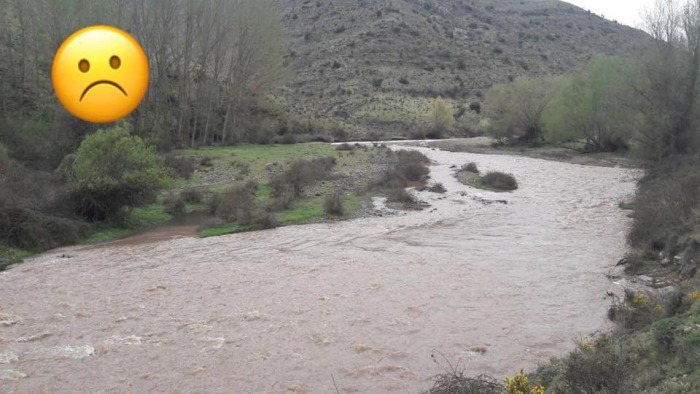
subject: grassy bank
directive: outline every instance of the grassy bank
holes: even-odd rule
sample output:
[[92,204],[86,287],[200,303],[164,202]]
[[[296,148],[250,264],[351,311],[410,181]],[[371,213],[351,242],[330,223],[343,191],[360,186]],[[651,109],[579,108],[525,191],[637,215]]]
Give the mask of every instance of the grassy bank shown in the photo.
[[[249,145],[187,149],[170,153],[168,160],[179,177],[149,205],[130,209],[119,225],[101,222],[84,225],[83,236],[76,242],[89,244],[119,239],[175,222],[184,215],[196,214],[201,228],[197,235],[204,237],[250,231],[280,226],[349,219],[363,215],[373,196],[384,195],[391,198],[405,187],[422,185],[427,173],[427,159],[419,154],[396,153],[383,146],[344,145],[339,147],[324,143],[310,143],[287,145]],[[35,251],[4,247],[0,251],[0,262],[3,267],[20,261]],[[400,204],[411,207],[415,202],[404,191]]]
[[[544,386],[547,393],[667,393],[688,394],[700,392],[700,162],[695,155],[672,156],[647,167],[647,175],[641,180],[634,200],[620,202],[620,209],[629,210],[634,221],[628,237],[629,254],[620,263],[624,268],[624,276],[637,283],[633,289],[627,289],[622,297],[612,296],[608,316],[615,324],[614,331],[586,340],[579,340],[573,352],[544,364],[529,374],[529,381]],[[567,152],[561,147],[542,147],[516,152],[527,156],[587,164],[637,166],[641,163],[631,159],[629,154],[581,154],[574,151]],[[469,378],[457,373],[436,377],[436,385],[430,393],[508,393],[506,386],[493,384],[494,378]],[[474,144],[444,141],[437,144],[450,150],[478,153],[507,153],[515,148],[496,149],[483,142]],[[479,187],[480,177],[475,166],[465,167],[455,173],[463,182]]]
[[[263,218],[266,223],[252,223],[230,222],[216,223],[201,230],[198,234],[202,237],[256,230],[270,227],[351,218],[359,215],[364,201],[369,199],[367,191],[372,179],[373,170],[383,165],[376,159],[384,153],[384,148],[372,147],[338,150],[333,146],[323,143],[311,143],[291,145],[257,145],[192,149],[180,152],[183,156],[193,159],[198,167],[192,178],[180,184],[181,191],[195,186],[211,196],[224,192],[228,189],[249,181],[255,182],[258,186],[250,209],[254,211],[253,216]],[[310,176],[314,178],[319,174],[305,174],[289,173],[289,166],[301,159],[309,163],[315,160],[324,160],[333,163],[326,174],[299,185],[298,195],[284,196],[275,195],[279,186],[273,183],[284,182],[285,177]],[[324,202],[328,195],[336,190],[342,190],[343,215],[328,214],[324,209]],[[299,167],[300,172],[306,171]]]
[[[328,179],[317,185],[310,185],[310,192],[300,196],[293,206],[275,213],[275,225],[302,224],[317,221],[356,217],[361,209],[369,181],[364,176],[348,177],[343,174],[365,172],[364,168],[381,149],[374,147],[345,151],[337,150],[332,145],[321,143],[287,145],[253,145],[214,147],[182,150],[174,153],[191,161],[194,170],[188,179],[177,179],[172,188],[164,192],[154,204],[133,209],[125,227],[115,227],[103,224],[94,227],[95,232],[86,239],[86,243],[101,242],[129,236],[153,227],[165,225],[178,216],[167,212],[167,196],[176,196],[195,189],[202,197],[198,204],[186,204],[184,214],[196,211],[207,211],[212,197],[230,188],[250,180],[259,184],[255,196],[253,209],[261,213],[268,209],[273,200],[272,189],[269,183],[272,176],[282,171],[287,164],[299,158],[310,160],[331,156],[336,162],[334,168],[339,175],[333,179]],[[203,224],[197,235],[204,237],[259,230],[268,227],[259,223],[244,224],[211,220],[212,224]],[[344,216],[328,215],[323,208],[324,196],[336,187],[348,188],[343,198]]]

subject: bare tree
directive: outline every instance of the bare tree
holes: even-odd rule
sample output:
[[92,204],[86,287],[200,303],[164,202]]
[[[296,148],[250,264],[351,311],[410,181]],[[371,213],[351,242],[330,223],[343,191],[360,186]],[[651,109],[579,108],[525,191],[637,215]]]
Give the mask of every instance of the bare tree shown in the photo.
[[646,56],[635,76],[633,85],[637,100],[636,105],[644,119],[637,135],[648,157],[658,159],[671,155],[687,153],[697,148],[700,123],[697,118],[698,112],[698,78],[700,71],[700,0],[690,0],[680,6],[674,0],[658,0],[654,9],[646,14],[645,21],[647,31],[654,39],[654,44]]
[[0,92],[0,115],[23,118],[26,111],[41,112],[48,108],[60,114],[65,112],[56,101],[50,87],[50,71],[53,54],[63,40],[76,29],[95,24],[110,24],[127,31],[140,42],[149,58],[150,72],[150,86],[144,101],[131,116],[137,134],[168,144],[173,143],[197,145],[224,140],[229,141],[234,133],[239,131],[239,121],[245,116],[246,104],[285,80],[289,74],[289,67],[283,61],[286,48],[285,33],[277,15],[266,0],[116,0],[100,2],[85,0],[0,0]]

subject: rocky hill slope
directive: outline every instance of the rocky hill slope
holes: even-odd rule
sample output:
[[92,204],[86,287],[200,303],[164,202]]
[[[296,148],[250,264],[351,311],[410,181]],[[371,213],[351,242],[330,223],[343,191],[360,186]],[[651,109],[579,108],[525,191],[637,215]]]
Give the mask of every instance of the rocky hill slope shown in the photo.
[[561,74],[575,71],[596,54],[626,54],[649,40],[643,32],[607,20],[562,1],[547,0],[276,0],[272,3],[280,13],[290,37],[290,55],[295,65],[295,80],[282,91],[283,105],[294,112],[307,114],[315,118],[328,119],[352,131],[370,133],[406,134],[407,126],[419,123],[425,116],[431,99],[439,95],[450,98],[457,109],[458,121],[463,130],[475,127],[479,117],[467,109],[470,103],[482,101],[485,90],[492,85],[523,75]]

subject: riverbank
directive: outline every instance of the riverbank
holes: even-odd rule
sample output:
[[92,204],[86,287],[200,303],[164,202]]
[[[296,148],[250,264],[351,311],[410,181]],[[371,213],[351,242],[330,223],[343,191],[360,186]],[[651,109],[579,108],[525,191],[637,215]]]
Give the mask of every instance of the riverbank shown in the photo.
[[425,146],[453,152],[462,152],[484,154],[495,154],[518,155],[547,160],[559,161],[574,164],[597,166],[631,168],[642,168],[646,164],[643,160],[636,158],[630,152],[612,153],[581,153],[572,145],[547,145],[535,148],[500,146],[494,146],[494,139],[487,137],[476,137],[468,139],[456,139],[436,140],[425,143]]
[[[7,360],[2,385],[12,391],[40,391],[50,381],[55,392],[79,385],[87,390],[130,387],[136,390],[197,391],[198,386],[222,392],[233,387],[242,391],[334,391],[332,374],[340,392],[419,392],[429,387],[431,377],[449,368],[439,355],[470,371],[501,376],[535,368],[540,363],[573,349],[572,337],[607,329],[605,293],[616,289],[603,275],[624,253],[623,240],[629,221],[616,204],[634,191],[633,173],[622,168],[588,167],[507,155],[485,156],[418,148],[432,160],[431,182],[443,183],[446,193],[415,192],[432,207],[397,215],[295,226],[207,238],[179,237],[165,242],[67,248],[33,257],[24,264],[0,274],[3,322],[0,351]],[[451,167],[478,160],[482,169],[511,172],[518,178],[520,189],[505,194],[472,189],[456,180]]]

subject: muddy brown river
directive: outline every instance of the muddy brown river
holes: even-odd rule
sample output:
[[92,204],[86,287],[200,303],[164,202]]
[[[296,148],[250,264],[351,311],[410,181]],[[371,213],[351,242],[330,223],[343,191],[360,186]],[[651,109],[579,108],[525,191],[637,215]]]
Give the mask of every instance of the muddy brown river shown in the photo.
[[[605,292],[616,288],[604,275],[625,252],[624,236],[630,221],[617,202],[634,194],[635,170],[575,165],[516,156],[465,154],[422,149],[435,163],[430,176],[448,189],[447,194],[417,193],[432,206],[424,210],[334,223],[285,227],[272,230],[203,239],[181,236],[130,243],[53,250],[0,274],[0,391],[4,393],[144,392],[173,393],[334,393],[337,389],[343,393],[417,393],[431,387],[431,376],[449,370],[448,362],[470,374],[512,375],[574,348],[574,340],[607,328]],[[492,193],[463,186],[453,178],[451,165],[461,165],[475,160],[481,169],[512,172],[521,186],[513,193]],[[487,202],[504,199],[508,204]]]

